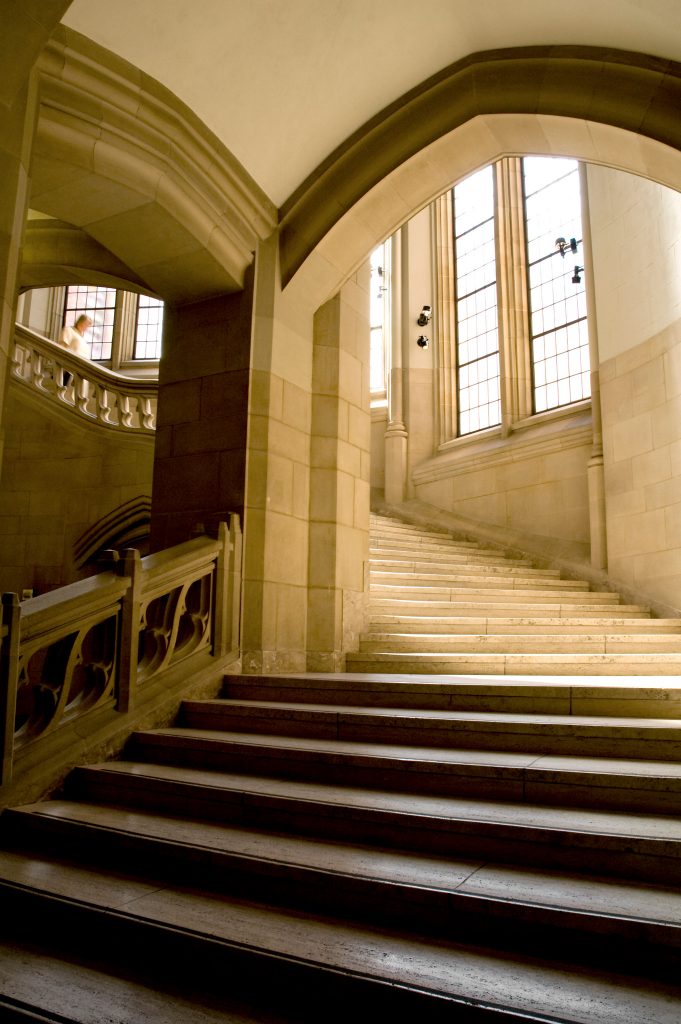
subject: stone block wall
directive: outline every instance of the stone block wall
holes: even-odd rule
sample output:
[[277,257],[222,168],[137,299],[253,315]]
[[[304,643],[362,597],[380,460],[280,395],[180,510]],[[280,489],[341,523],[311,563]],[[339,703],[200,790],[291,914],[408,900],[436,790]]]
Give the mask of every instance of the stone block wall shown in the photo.
[[143,496],[150,497],[154,452],[154,436],[132,436],[85,423],[68,412],[56,411],[38,396],[23,395],[18,384],[9,386],[6,403],[6,444],[0,487],[0,588],[20,593],[24,589],[33,589],[38,593],[72,582],[82,575],[74,558],[74,544],[87,529],[123,504]]
[[620,580],[658,602],[681,610],[681,322],[677,322],[654,337],[601,365],[601,389],[603,409],[606,504],[609,574],[616,580]]
[[414,496],[419,500],[477,523],[506,531],[514,543],[521,543],[522,535],[531,536],[533,549],[540,541],[547,555],[586,562],[589,549],[589,514],[586,470],[591,450],[590,411],[583,406],[579,411],[559,412],[536,418],[506,439],[497,434],[453,442],[449,449],[422,463],[413,473]]

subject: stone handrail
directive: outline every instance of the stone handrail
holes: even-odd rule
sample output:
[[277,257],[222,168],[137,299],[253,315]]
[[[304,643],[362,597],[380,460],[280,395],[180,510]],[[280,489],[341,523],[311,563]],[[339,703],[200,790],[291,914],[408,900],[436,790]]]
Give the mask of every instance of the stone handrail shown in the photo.
[[154,432],[156,423],[157,382],[124,376],[76,355],[60,345],[18,324],[15,329],[15,341],[10,370],[11,379],[15,379],[64,409],[70,410],[88,421],[105,427],[149,434]]
[[232,515],[229,524],[220,523],[217,538],[202,536],[142,559],[136,549],[106,553],[108,571],[20,603],[15,593],[3,594],[0,631],[0,797],[17,790],[17,780],[31,772],[43,788],[54,784],[69,766],[125,738],[141,718],[154,717],[155,706],[182,692],[197,673],[214,678],[226,661],[238,659],[241,563],[241,533],[238,515]]

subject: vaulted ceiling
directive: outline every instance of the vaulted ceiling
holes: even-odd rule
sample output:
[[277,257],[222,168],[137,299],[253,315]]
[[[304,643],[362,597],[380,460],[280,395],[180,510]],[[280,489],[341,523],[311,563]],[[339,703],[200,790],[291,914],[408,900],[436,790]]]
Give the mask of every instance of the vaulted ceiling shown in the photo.
[[118,54],[169,88],[207,124],[276,205],[281,207],[318,165],[373,115],[442,69],[474,52],[498,48],[544,45],[585,45],[635,51],[681,62],[681,23],[679,0],[476,0],[391,0],[380,4],[367,0],[124,0],[73,0],[62,22]]

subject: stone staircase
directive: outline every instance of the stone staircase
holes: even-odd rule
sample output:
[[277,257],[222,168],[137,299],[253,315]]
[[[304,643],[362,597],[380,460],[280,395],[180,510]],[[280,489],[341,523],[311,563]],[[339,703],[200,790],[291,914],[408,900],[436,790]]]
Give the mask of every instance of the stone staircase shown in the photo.
[[122,760],[75,768],[59,798],[4,811],[0,824],[0,1020],[127,1024],[150,1021],[166,1024],[342,1022],[416,1017],[420,1022],[566,1022],[584,1024],[678,1024],[681,1014],[681,692],[670,680],[344,675],[230,676],[220,699],[185,702],[176,726],[135,733]]
[[361,638],[359,651],[347,655],[347,669],[357,672],[372,672],[576,675],[677,675],[681,670],[681,619],[652,618],[647,608],[622,604],[618,593],[590,591],[587,581],[561,579],[559,570],[534,568],[530,560],[508,558],[480,544],[453,539],[448,533],[424,529],[374,514],[371,521],[370,628]]

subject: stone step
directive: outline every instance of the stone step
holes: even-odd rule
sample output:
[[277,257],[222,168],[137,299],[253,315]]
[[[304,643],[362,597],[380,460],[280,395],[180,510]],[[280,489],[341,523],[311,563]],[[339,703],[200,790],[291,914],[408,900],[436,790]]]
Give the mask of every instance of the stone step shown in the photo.
[[417,543],[452,543],[464,547],[484,547],[480,542],[459,537],[446,530],[425,529],[404,524],[391,524],[382,519],[376,519],[370,518],[370,529],[372,536],[386,536],[392,539],[405,540]]
[[634,605],[618,605],[615,600],[603,603],[581,603],[574,601],[564,602],[565,595],[551,601],[537,600],[536,594],[530,593],[524,601],[521,594],[514,595],[515,601],[499,600],[492,595],[485,594],[478,600],[467,600],[460,599],[449,601],[421,600],[371,596],[369,604],[371,618],[380,615],[389,615],[398,620],[404,615],[414,618],[430,619],[451,616],[458,617],[471,616],[493,618],[499,617],[508,618],[512,613],[523,618],[548,615],[552,617],[601,617],[614,613],[618,618],[629,617],[640,619],[649,619],[649,613],[647,609]]
[[[10,812],[11,853],[0,854],[0,877],[15,885],[35,885],[35,878],[15,854],[19,850],[41,864],[41,886],[58,896],[81,895],[78,866],[90,860],[108,872],[161,877],[168,884],[206,888],[275,906],[296,906],[302,910],[400,928],[406,913],[418,932],[481,941],[498,948],[528,951],[548,942],[554,951],[578,960],[589,944],[591,955],[617,952],[619,969],[629,947],[639,947],[641,932],[645,933],[647,951],[666,958],[673,947],[676,963],[680,944],[681,896],[673,888],[636,886],[632,881],[592,878],[556,871],[529,871],[507,864],[424,856],[295,836],[285,836],[209,822],[182,821],[160,814],[131,814],[122,809],[94,804],[57,801]],[[63,863],[60,868],[45,856],[46,848]]]
[[562,653],[631,654],[662,653],[681,653],[681,634],[633,634],[586,631],[565,636],[557,632],[549,636],[545,634],[511,634],[497,635],[493,633],[446,636],[440,633],[399,633],[395,630],[388,632],[374,632],[363,634],[360,638],[359,652],[365,654],[389,650],[396,653],[410,653],[427,652],[432,654],[445,653],[540,653],[558,654]]
[[497,550],[478,543],[460,541],[445,537],[426,537],[415,534],[410,536],[370,531],[370,542],[373,548],[393,548],[406,551],[412,551],[418,557],[424,552],[440,551],[445,556],[452,554],[470,555],[474,556],[478,554],[499,559],[504,558],[503,554]]
[[[46,863],[45,859],[36,861],[36,876],[2,886],[4,907],[16,920],[41,920],[40,940],[22,934],[25,945],[0,947],[0,970],[5,998],[27,1009],[45,1009],[48,1014],[30,1014],[33,1020],[133,1022],[144,1020],[204,1022],[299,1022],[305,1024],[322,1019],[338,1024],[360,1011],[364,1019],[416,1017],[425,1024],[454,1020],[494,1022],[541,1019],[574,1024],[611,1024],[628,1019],[653,1024],[674,1024],[674,1004],[681,991],[671,979],[674,958],[665,953],[667,970],[654,986],[644,984],[641,975],[629,970],[630,956],[617,971],[614,966],[572,974],[545,954],[495,950],[481,944],[470,949],[446,937],[413,937],[403,928],[378,928],[239,899],[216,900],[214,894],[170,886],[149,892],[149,880],[134,875],[98,875],[99,892],[93,894],[91,872]],[[652,938],[664,930],[659,923],[631,921],[630,930]],[[60,960],[46,957],[40,944],[50,940],[63,950]],[[103,974],[100,964],[108,956],[117,968]],[[599,946],[607,948],[607,924]]]
[[[424,572],[428,574],[435,574],[461,571],[457,565],[453,566],[450,561],[444,561],[440,563],[430,562],[423,562],[418,559],[387,559],[373,558],[371,562],[371,572],[396,573],[407,572]],[[496,573],[509,575],[535,577],[549,580],[560,579],[559,570],[543,569],[538,569],[530,567],[509,566],[502,563],[497,564],[489,562],[477,564],[470,560],[466,560],[465,571],[469,573],[475,572],[492,574]]]
[[578,593],[588,592],[588,585],[576,581],[534,576],[523,571],[491,570],[479,570],[466,565],[459,570],[453,569],[446,573],[431,573],[415,570],[411,572],[383,571],[372,569],[369,574],[371,589],[385,592],[385,588],[414,589],[423,587],[427,589],[468,585],[477,588],[494,588],[505,587],[542,590],[553,594],[559,591]]
[[618,595],[608,592],[601,592],[549,586],[533,587],[511,581],[504,581],[504,585],[500,585],[498,581],[490,581],[486,587],[476,581],[474,585],[464,586],[436,586],[432,585],[412,586],[393,586],[378,584],[371,587],[370,602],[371,607],[387,598],[393,600],[414,598],[421,601],[430,600],[446,604],[458,598],[464,598],[469,600],[480,599],[495,601],[505,600],[514,602],[521,601],[527,596],[533,603],[562,601],[589,604],[608,605],[618,607]]
[[346,664],[349,671],[364,673],[401,672],[413,674],[457,674],[461,673],[555,675],[655,675],[674,676],[681,673],[681,655],[660,653],[638,654],[488,654],[463,653],[459,654],[403,653],[384,651],[365,655],[360,652],[349,652],[346,657]]
[[681,756],[681,725],[675,722],[601,718],[595,721],[566,716],[567,722],[556,716],[517,716],[509,724],[504,717],[489,715],[484,724],[474,717],[437,712],[411,712],[386,721],[389,711],[344,711],[338,737],[332,737],[332,710],[302,706],[277,709],[263,705],[252,707],[189,712],[190,726],[135,734],[129,752],[138,761],[297,780],[313,779],[319,783],[358,787],[377,786],[391,791],[546,804],[677,814],[681,809],[681,763],[671,758]]
[[[489,562],[500,562],[511,561],[510,557],[492,548],[486,548],[481,545],[471,545],[458,544],[454,541],[446,543],[436,542],[425,543],[406,541],[401,541],[395,538],[380,538],[372,533],[370,542],[371,552],[394,551],[398,553],[395,557],[420,558],[430,559],[439,557],[444,561],[468,559]],[[514,561],[529,565],[533,564],[533,560],[527,557],[517,556]]]
[[[598,676],[563,679],[526,676],[473,675],[469,676],[377,675],[346,673],[296,673],[277,675],[226,675],[222,699],[271,703],[328,705],[377,708],[436,709],[447,711],[504,712],[526,714],[624,717],[628,718],[681,719],[681,691],[664,680],[631,676],[604,678]],[[184,709],[192,706],[190,702],[185,702]]]
[[119,806],[134,811],[148,811],[278,832],[449,857],[476,857],[555,870],[570,870],[675,886],[681,882],[681,823],[676,816],[474,800],[440,795],[425,795],[279,779],[155,764],[121,761],[75,769],[69,778],[68,795],[77,800]]
[[599,615],[575,617],[532,617],[512,616],[506,617],[462,616],[402,616],[387,614],[373,615],[369,624],[369,633],[391,633],[410,634],[430,633],[439,635],[464,634],[490,634],[501,635],[534,634],[550,636],[586,633],[596,631],[600,633],[648,634],[681,635],[681,620],[628,616],[620,616],[618,607],[616,615]]
[[422,562],[431,562],[446,561],[452,563],[469,561],[483,563],[503,564],[514,566],[532,567],[531,559],[515,558],[505,558],[496,552],[486,552],[482,550],[456,552],[447,546],[441,545],[425,548],[411,548],[405,545],[396,546],[377,546],[372,543],[370,547],[370,557],[375,558],[402,559],[407,558],[417,559]]

